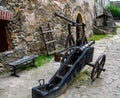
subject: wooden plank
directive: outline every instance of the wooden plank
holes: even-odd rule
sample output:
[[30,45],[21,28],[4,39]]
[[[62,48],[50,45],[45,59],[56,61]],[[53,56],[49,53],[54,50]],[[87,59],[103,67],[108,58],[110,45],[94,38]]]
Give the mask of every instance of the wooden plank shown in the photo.
[[56,40],[54,40],[46,42],[46,44],[50,44],[56,42]]

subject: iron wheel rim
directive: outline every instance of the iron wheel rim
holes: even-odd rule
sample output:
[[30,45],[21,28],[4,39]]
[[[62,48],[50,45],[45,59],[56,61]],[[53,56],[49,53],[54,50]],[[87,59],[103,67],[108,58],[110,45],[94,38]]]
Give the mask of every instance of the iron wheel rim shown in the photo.
[[102,70],[100,69],[103,69],[105,63],[106,57],[105,55],[100,55],[96,61],[92,71],[91,73],[91,77],[92,81],[95,81],[96,78],[99,78]]

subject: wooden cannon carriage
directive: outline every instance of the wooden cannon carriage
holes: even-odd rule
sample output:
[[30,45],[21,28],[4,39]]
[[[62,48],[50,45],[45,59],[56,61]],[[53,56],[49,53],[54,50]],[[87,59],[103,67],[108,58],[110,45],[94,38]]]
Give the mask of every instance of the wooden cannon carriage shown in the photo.
[[[77,75],[85,66],[85,65],[89,65],[89,66],[93,67],[93,69],[91,73],[91,78],[93,82],[96,78],[99,78],[102,71],[105,71],[104,67],[103,69],[105,63],[106,57],[105,55],[100,55],[96,61],[95,63],[91,63],[93,59],[94,49],[94,47],[92,45],[96,42],[94,41],[87,42],[84,32],[84,29],[85,25],[83,23],[81,24],[76,23],[70,20],[65,17],[61,16],[60,15],[56,13],[55,15],[64,19],[70,22],[69,26],[67,27],[74,26],[82,26],[83,28],[83,33],[81,39],[75,43],[72,38],[71,31],[70,33],[70,28],[67,30],[69,30],[69,34],[66,42],[69,43],[69,47],[65,47],[67,48],[62,51],[64,54],[61,59],[61,65],[59,69],[57,71],[52,77],[46,85],[44,79],[40,79],[39,82],[39,86],[33,87],[32,90],[32,98],[55,98],[59,96],[64,92],[74,79]],[[71,41],[72,43],[77,45],[72,45]]]

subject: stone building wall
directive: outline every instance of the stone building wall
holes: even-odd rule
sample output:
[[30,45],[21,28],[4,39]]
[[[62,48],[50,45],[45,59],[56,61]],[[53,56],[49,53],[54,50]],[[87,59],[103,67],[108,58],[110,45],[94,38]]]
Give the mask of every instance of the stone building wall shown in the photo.
[[[78,16],[78,14],[81,16],[82,22],[86,24],[85,30],[86,32],[87,37],[89,37],[93,32],[93,20],[95,19],[96,15],[98,15],[103,12],[103,8],[104,6],[102,3],[103,0],[0,0],[0,5],[5,7],[13,13],[13,17],[11,21],[9,22],[8,26],[9,40],[11,49],[9,50],[12,51],[10,54],[16,52],[21,53],[21,57],[25,55],[35,54],[39,54],[44,53],[44,44],[42,40],[42,37],[40,33],[39,26],[43,25],[44,24],[50,23],[52,30],[53,28],[58,42],[61,40],[64,42],[65,38],[66,40],[67,28],[67,22],[64,20],[57,17],[55,17],[54,13],[56,12],[64,15],[72,20],[76,22],[76,20]],[[75,32],[73,34],[75,37]],[[72,30],[75,31],[75,28]],[[108,4],[109,2],[109,0],[108,0]],[[7,52],[8,54],[10,53],[8,52]],[[17,57],[17,56],[18,55],[14,56]],[[21,52],[22,50],[22,54]]]

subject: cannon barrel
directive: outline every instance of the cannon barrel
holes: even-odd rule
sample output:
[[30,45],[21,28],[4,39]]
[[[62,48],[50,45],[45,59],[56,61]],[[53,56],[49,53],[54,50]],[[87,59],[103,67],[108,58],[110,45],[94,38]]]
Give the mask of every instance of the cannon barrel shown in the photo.
[[83,23],[77,23],[71,20],[64,16],[57,13],[55,13],[55,16],[57,16],[63,19],[65,19],[65,20],[70,22],[71,23],[73,24],[71,25],[81,26],[85,26],[85,24]]
[[83,51],[87,48],[96,43],[95,42],[93,39],[92,41],[91,41],[86,44],[82,46],[77,46],[77,49],[81,51]]

